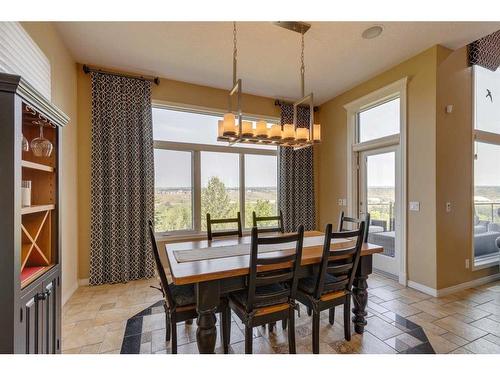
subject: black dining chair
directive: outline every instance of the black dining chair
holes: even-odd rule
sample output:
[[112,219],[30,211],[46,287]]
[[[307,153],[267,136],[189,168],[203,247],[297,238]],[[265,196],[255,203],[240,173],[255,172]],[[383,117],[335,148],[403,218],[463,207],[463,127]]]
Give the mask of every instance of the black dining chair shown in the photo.
[[[358,229],[361,222],[365,222],[365,231],[363,237],[363,242],[367,243],[368,239],[370,222],[371,222],[370,213],[364,213],[360,219],[345,216],[344,212],[342,211],[339,216],[338,231],[341,232],[347,230],[351,230],[346,228],[346,223],[350,223],[356,227]],[[354,229],[356,228],[351,228]]]
[[[365,222],[361,221],[357,230],[338,232],[332,232],[332,225],[328,224],[326,228],[322,257],[318,271],[313,275],[300,280],[297,292],[297,300],[313,311],[312,328],[313,354],[319,354],[319,338],[320,312],[328,309],[331,313],[333,307],[340,305],[344,305],[344,335],[346,340],[350,342],[351,336],[350,308],[351,304],[352,286],[359,261],[364,234]],[[331,241],[335,239],[347,239],[356,237],[355,245],[341,250],[331,250]],[[333,324],[333,320],[330,314],[330,323]],[[340,260],[338,256],[344,256]]]
[[[253,222],[253,227],[257,227],[259,233],[274,232],[279,232],[284,233],[283,215],[281,209],[278,215],[274,216],[270,216],[264,217],[265,216],[258,217],[254,210],[252,214]],[[273,226],[269,227],[267,226],[263,226],[259,227],[258,222],[268,222],[270,221],[277,221],[277,226]]]
[[[236,218],[212,219],[210,213],[207,213],[206,217],[207,219],[207,238],[211,241],[215,237],[220,237],[236,235],[239,237],[242,237],[242,228],[240,212],[238,212]],[[212,226],[215,224],[227,224],[230,223],[236,223],[237,227],[233,229],[219,230],[212,230]]]
[[[257,227],[252,227],[250,263],[246,289],[229,295],[229,305],[245,326],[245,354],[252,354],[253,328],[270,323],[286,319],[289,323],[288,332],[289,352],[295,355],[295,310],[296,306],[295,299],[298,282],[298,270],[301,262],[304,232],[304,228],[301,224],[296,233],[281,236],[265,237],[259,237]],[[259,246],[283,244],[295,242],[295,251],[279,251],[278,255],[268,254],[258,254]],[[278,266],[286,264],[285,269]]]
[[[171,348],[172,354],[177,354],[177,323],[191,320],[197,318],[195,289],[193,284],[181,285],[169,284],[165,271],[160,258],[157,246],[153,224],[151,220],[148,220],[149,229],[156,269],[159,278],[160,286],[164,299],[164,306],[166,317],[166,341],[170,341],[170,335],[172,338],[172,343]],[[228,330],[226,327],[230,326],[231,318],[230,312],[226,299],[223,299],[217,311],[220,312],[222,341],[224,353],[228,354],[229,344]]]
[[[283,215],[281,209],[278,216],[269,216],[265,217],[263,216],[259,217],[254,210],[252,214],[253,223],[253,227],[257,227],[258,233],[270,233],[277,232],[284,233]],[[277,221],[277,226],[263,226],[259,227],[258,222],[269,222],[271,221]],[[269,323],[268,328],[269,332],[273,332],[275,323]],[[285,329],[287,328],[287,320],[282,320],[282,328]]]

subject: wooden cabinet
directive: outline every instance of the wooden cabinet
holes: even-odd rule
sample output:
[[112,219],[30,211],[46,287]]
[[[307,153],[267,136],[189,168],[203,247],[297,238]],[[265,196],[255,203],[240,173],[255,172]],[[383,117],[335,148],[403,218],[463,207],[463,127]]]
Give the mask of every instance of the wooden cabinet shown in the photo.
[[[19,76],[0,73],[0,182],[0,286],[0,300],[2,304],[0,311],[0,353],[60,353],[61,336],[61,224],[60,219],[61,205],[60,192],[62,127],[68,123],[68,117],[37,92]],[[23,192],[21,187],[27,180],[31,185],[30,204],[22,203]],[[50,142],[49,148],[46,141]]]

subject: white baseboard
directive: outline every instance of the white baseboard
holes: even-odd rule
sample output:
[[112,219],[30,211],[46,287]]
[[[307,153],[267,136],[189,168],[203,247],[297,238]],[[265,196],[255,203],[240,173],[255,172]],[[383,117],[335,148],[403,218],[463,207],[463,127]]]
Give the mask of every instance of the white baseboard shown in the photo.
[[415,281],[408,280],[408,287],[410,287],[424,293],[434,297],[437,297],[438,295],[438,291],[425,285],[414,282]]
[[456,285],[438,290],[438,296],[443,296],[451,294],[459,291],[478,286],[491,282],[495,281],[500,279],[500,273],[495,274],[491,275],[481,278],[480,278]]
[[498,274],[491,275],[466,282],[449,287],[436,290],[436,289],[415,282],[410,280],[408,282],[408,286],[412,288],[434,297],[440,297],[444,296],[467,289],[482,285],[491,282],[495,281],[500,279],[500,273],[496,273]]
[[78,283],[75,282],[73,286],[70,289],[68,293],[63,294],[62,299],[62,305],[63,307],[66,303],[71,297],[74,294],[78,287],[79,286]]
[[79,279],[78,281],[78,285],[81,286],[88,286],[89,284],[89,279],[87,278],[85,279]]

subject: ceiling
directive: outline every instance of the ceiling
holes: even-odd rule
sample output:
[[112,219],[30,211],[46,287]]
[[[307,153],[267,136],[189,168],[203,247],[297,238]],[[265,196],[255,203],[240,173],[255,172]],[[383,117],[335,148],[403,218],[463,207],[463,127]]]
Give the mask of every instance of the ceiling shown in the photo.
[[[61,22],[56,25],[77,62],[161,77],[219,88],[229,89],[232,83],[232,22]],[[436,44],[455,49],[499,29],[500,22],[383,22],[384,30],[379,38],[368,40],[361,38],[361,33],[376,22],[312,22],[312,27],[305,35],[306,93],[314,91],[316,105],[320,104],[385,70]],[[243,80],[243,92],[275,98],[294,99],[300,97],[299,69],[300,65],[300,35],[274,25],[270,22],[238,22],[238,77]]]

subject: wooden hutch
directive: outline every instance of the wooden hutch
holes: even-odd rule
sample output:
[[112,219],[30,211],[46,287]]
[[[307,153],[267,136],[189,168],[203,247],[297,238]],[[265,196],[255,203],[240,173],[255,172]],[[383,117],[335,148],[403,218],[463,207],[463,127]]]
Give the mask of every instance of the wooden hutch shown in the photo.
[[[61,131],[69,118],[19,76],[0,73],[0,237],[1,241],[0,258],[0,300],[2,304],[0,311],[0,353],[59,353],[61,349],[61,202],[60,196],[61,156]],[[43,138],[52,144],[51,155],[35,156],[33,139],[40,137],[40,127],[43,127]],[[30,180],[31,192],[22,190],[22,184]]]

